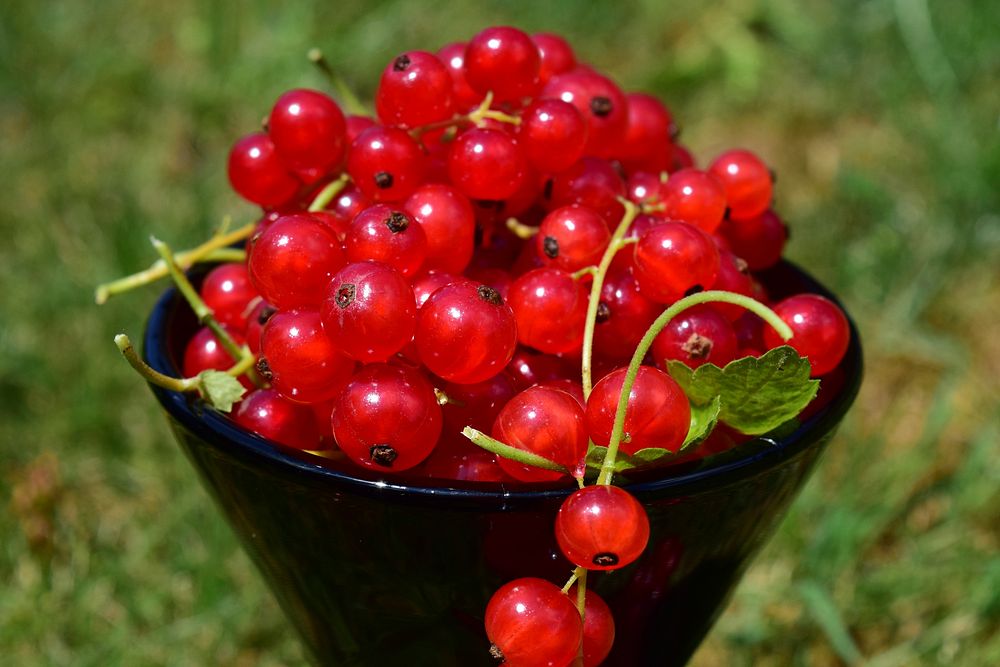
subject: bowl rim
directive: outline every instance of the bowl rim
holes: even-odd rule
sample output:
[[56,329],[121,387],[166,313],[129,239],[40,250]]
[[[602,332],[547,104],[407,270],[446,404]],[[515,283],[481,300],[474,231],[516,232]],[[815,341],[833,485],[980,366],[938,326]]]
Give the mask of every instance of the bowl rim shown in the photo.
[[[279,445],[241,427],[224,415],[180,393],[150,385],[151,389],[171,420],[242,465],[257,468],[264,467],[272,474],[293,478],[300,484],[325,486],[337,490],[399,501],[473,509],[491,508],[505,510],[564,497],[577,488],[563,483],[527,484],[512,486],[503,483],[438,480],[392,479],[366,469],[356,468],[349,472],[321,464],[320,457]],[[710,456],[696,469],[662,477],[623,484],[636,497],[686,496],[727,486],[737,481],[761,474],[823,441],[838,425],[858,394],[863,374],[863,356],[859,333],[853,319],[837,298],[810,275],[791,262],[783,260],[775,268],[794,273],[810,293],[819,294],[837,303],[847,315],[851,336],[849,345],[841,364],[845,374],[843,385],[834,397],[790,433],[778,439],[763,435],[740,445],[749,454],[713,463]],[[143,348],[143,357],[156,371],[176,376],[179,372],[169,349],[167,328],[182,302],[177,290],[171,286],[160,296],[147,319]]]

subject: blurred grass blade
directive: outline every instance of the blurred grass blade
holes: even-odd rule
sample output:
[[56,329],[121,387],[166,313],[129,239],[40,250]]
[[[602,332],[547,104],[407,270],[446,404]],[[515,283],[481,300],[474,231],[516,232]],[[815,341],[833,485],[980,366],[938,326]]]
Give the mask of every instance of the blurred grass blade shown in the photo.
[[843,661],[849,665],[860,665],[863,661],[863,656],[851,637],[835,604],[825,589],[815,582],[807,580],[798,586],[798,591],[809,614],[825,634],[832,647]]

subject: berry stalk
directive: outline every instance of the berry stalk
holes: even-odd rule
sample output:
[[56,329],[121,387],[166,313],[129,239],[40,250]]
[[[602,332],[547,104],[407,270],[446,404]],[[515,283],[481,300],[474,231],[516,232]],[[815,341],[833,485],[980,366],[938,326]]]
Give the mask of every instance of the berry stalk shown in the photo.
[[221,326],[214,316],[213,311],[206,305],[184,273],[179,267],[169,246],[155,237],[151,237],[151,243],[160,255],[166,267],[178,290],[184,297],[194,312],[199,322],[209,328],[223,347],[238,364],[246,363],[250,359],[249,366],[246,371],[247,377],[258,387],[263,386],[263,382],[252,367],[253,355],[247,347],[238,345],[226,329]]
[[326,77],[341,99],[347,111],[352,114],[359,115],[369,115],[370,112],[346,82],[332,67],[319,48],[312,48],[307,54],[309,59]]
[[336,179],[325,186],[315,197],[308,208],[308,212],[315,212],[324,210],[329,203],[345,188],[350,179],[348,173],[344,173]]
[[586,317],[582,351],[582,387],[585,400],[589,397],[593,387],[592,374],[592,364],[593,342],[596,324],[597,312],[600,302],[603,285],[609,268],[617,252],[631,241],[623,240],[626,233],[639,212],[638,207],[630,201],[623,199],[619,200],[625,208],[625,212],[613,234],[594,275],[588,305]]
[[501,442],[470,426],[466,426],[461,433],[476,445],[490,452],[511,460],[527,465],[558,472],[568,475],[572,474],[567,468],[553,461],[533,453],[513,447]]
[[[186,271],[196,264],[202,262],[242,262],[247,258],[244,250],[227,247],[249,237],[256,228],[256,223],[250,223],[232,231],[228,231],[228,220],[223,223],[222,228],[209,239],[197,247],[175,254],[175,261],[182,271]],[[105,303],[110,297],[154,282],[169,275],[169,269],[161,258],[144,270],[98,286],[95,292],[95,300],[98,305]]]
[[638,344],[626,372],[618,404],[608,449],[597,480],[597,484],[611,484],[618,450],[623,437],[625,416],[629,397],[643,359],[652,345],[654,339],[673,318],[688,308],[699,304],[712,302],[733,304],[744,308],[764,319],[766,323],[775,329],[784,341],[789,340],[793,334],[791,328],[771,309],[759,302],[746,296],[730,292],[710,290],[685,297],[672,304],[654,321]]

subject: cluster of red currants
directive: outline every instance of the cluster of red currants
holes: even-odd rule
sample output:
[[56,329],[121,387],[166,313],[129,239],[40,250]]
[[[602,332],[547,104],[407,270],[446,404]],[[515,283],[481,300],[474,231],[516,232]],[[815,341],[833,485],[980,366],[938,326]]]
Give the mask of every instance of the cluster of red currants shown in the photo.
[[[377,118],[344,115],[331,97],[313,90],[293,90],[278,98],[262,131],[243,137],[232,149],[227,170],[234,189],[265,212],[247,246],[247,263],[221,264],[205,277],[200,296],[235,340],[257,355],[256,370],[269,386],[251,389],[235,410],[236,422],[277,442],[300,449],[339,451],[364,468],[456,479],[527,482],[582,478],[589,444],[609,445],[628,363],[641,338],[666,306],[700,290],[722,290],[769,302],[754,273],[778,262],[787,236],[783,223],[771,209],[773,175],[761,159],[747,150],[727,150],[702,170],[681,144],[669,109],[650,95],[623,92],[611,79],[578,60],[565,39],[494,26],[436,53],[410,50],[385,67],[376,95]],[[680,313],[658,334],[628,396],[621,451],[627,454],[652,446],[676,452],[687,436],[692,416],[687,396],[665,369],[669,360],[721,366],[784,343],[759,317],[731,304],[702,304]],[[584,620],[567,591],[540,579],[521,579],[500,588],[486,610],[486,626],[495,651],[510,667],[571,664],[582,643],[583,665],[598,665],[609,652],[615,630],[607,605],[586,590]],[[626,566],[641,554],[650,533],[644,509],[628,492],[600,483],[573,492],[559,513],[555,532],[566,556],[580,568],[602,571]],[[772,306],[795,333],[790,343],[810,361],[814,378],[837,366],[850,338],[844,313],[822,297],[798,294]],[[184,374],[232,367],[233,359],[206,327],[193,336],[184,355]],[[477,448],[459,435],[470,426],[507,446],[555,463],[558,469],[536,467]]]

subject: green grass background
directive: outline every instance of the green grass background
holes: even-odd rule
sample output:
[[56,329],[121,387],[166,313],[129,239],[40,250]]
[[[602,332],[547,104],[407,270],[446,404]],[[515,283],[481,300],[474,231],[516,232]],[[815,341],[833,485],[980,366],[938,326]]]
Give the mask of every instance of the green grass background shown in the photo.
[[139,269],[154,258],[146,238],[152,232],[180,247],[196,244],[229,212],[242,221],[253,212],[227,189],[224,158],[234,138],[254,127],[284,88],[323,85],[304,58],[308,47],[320,46],[361,94],[370,95],[383,64],[403,49],[438,47],[493,22],[563,32],[582,57],[607,70],[628,87],[660,94],[679,118],[686,142],[704,161],[726,146],[748,146],[764,155],[780,174],[776,204],[794,230],[787,253],[841,293],[863,331],[869,365],[861,396],[826,458],[697,656],[694,665],[1000,665],[1000,450],[1000,314],[1000,4],[989,0],[812,0],[551,2],[315,2],[106,0],[102,2],[6,0],[0,7],[0,583],[0,661],[5,665],[302,665],[292,632],[175,446],[149,394],[116,353],[111,336],[122,330],[138,335],[157,289],[128,294],[99,309],[91,302],[94,284]]

